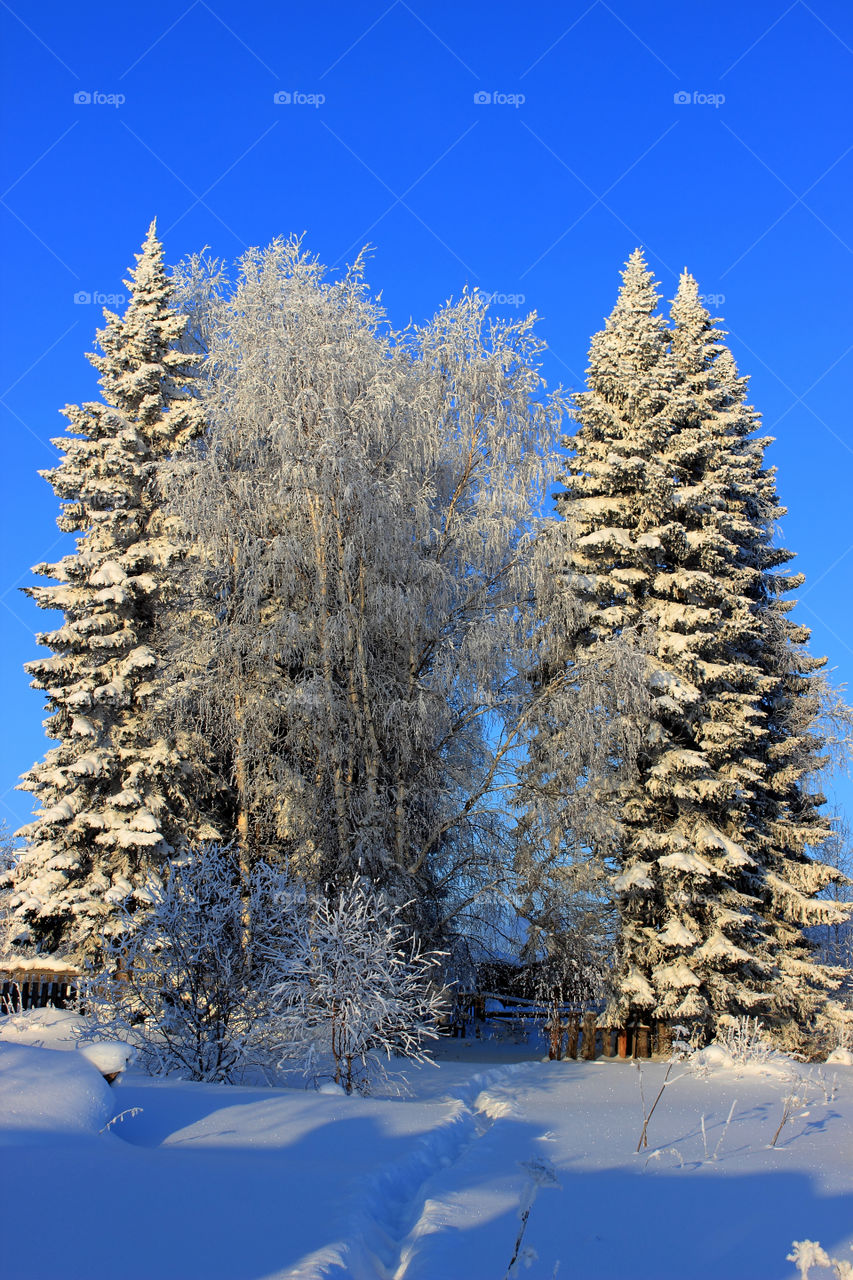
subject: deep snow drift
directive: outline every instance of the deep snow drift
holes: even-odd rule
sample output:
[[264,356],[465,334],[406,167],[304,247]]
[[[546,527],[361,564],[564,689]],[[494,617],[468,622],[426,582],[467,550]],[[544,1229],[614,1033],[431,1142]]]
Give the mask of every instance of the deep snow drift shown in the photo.
[[[349,1098],[306,1090],[213,1086],[149,1079],[130,1072],[111,1088],[70,1039],[71,1025],[40,1013],[28,1035],[7,1018],[0,1029],[0,1145],[4,1145],[0,1191],[13,1212],[14,1229],[5,1233],[2,1274],[14,1280],[311,1280],[323,1276],[372,1280],[502,1280],[519,1230],[518,1208],[531,1183],[523,1164],[543,1158],[553,1164],[561,1186],[540,1189],[524,1236],[532,1280],[579,1276],[610,1280],[792,1280],[798,1269],[786,1260],[794,1240],[816,1240],[835,1258],[853,1258],[853,1067],[842,1063],[816,1068],[778,1060],[741,1070],[714,1053],[697,1072],[676,1064],[648,1127],[648,1148],[636,1153],[645,1115],[653,1104],[668,1067],[663,1063],[548,1063],[534,1059],[542,1048],[484,1041],[443,1041],[439,1067],[409,1068],[410,1098]],[[23,1045],[27,1037],[63,1048]],[[790,1117],[770,1148],[786,1107]],[[816,1266],[811,1280],[831,1274]]]

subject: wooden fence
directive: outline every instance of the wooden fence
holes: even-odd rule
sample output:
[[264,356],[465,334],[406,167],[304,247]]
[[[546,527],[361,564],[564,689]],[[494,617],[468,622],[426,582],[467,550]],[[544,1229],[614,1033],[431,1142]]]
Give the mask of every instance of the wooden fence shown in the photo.
[[[598,1023],[603,1010],[601,1006],[583,1007],[565,1004],[552,1004],[492,993],[457,992],[448,1032],[455,1036],[464,1036],[470,1023],[536,1022],[544,1027],[554,1024],[555,1012],[559,1017],[560,1035],[552,1037],[552,1047],[559,1040],[559,1056],[572,1059],[594,1060],[599,1057],[629,1059],[633,1058],[670,1057],[672,1043],[672,1031],[669,1023],[635,1024],[622,1028],[603,1027]],[[503,1008],[486,1010],[489,1001],[501,1004]]]
[[79,972],[74,968],[58,968],[51,970],[4,969],[0,967],[0,1015],[33,1008],[43,1008],[49,1006],[64,1008],[76,999]]

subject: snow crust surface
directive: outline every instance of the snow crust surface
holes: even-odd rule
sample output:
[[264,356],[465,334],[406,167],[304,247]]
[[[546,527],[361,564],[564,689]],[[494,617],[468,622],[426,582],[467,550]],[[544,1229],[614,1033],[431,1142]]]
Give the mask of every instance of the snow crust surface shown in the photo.
[[[518,1207],[530,1193],[530,1167],[548,1160],[560,1185],[543,1187],[530,1212],[525,1243],[539,1255],[528,1274],[534,1280],[560,1274],[643,1280],[794,1280],[796,1268],[786,1260],[794,1240],[814,1240],[838,1258],[853,1246],[853,1072],[843,1063],[814,1068],[787,1061],[786,1075],[739,1071],[712,1054],[699,1073],[676,1064],[648,1127],[648,1148],[636,1152],[643,1121],[642,1083],[647,1113],[665,1079],[665,1063],[542,1062],[541,1045],[448,1041],[441,1045],[440,1067],[408,1067],[409,1098],[366,1098],[304,1089],[227,1087],[148,1078],[130,1071],[111,1089],[82,1054],[0,1042],[0,1141],[15,1144],[15,1160],[0,1162],[0,1194],[16,1206],[16,1228],[4,1240],[4,1276],[24,1280],[270,1280],[492,1280],[504,1276],[519,1228]],[[47,1176],[52,1185],[92,1188],[105,1212],[72,1213],[45,1230],[41,1191]],[[790,1092],[806,1099],[770,1147]]]

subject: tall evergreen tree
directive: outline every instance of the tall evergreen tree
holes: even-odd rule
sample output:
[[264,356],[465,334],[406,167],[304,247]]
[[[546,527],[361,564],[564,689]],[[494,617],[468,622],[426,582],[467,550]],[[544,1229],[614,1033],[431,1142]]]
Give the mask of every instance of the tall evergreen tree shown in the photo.
[[[608,1016],[613,1024],[654,1019],[714,1024],[720,1016],[757,1012],[780,1023],[807,1012],[797,987],[832,980],[809,961],[800,927],[824,918],[831,907],[814,899],[831,874],[807,856],[806,845],[823,839],[824,827],[802,781],[820,763],[812,673],[819,665],[804,652],[805,635],[785,621],[781,595],[797,583],[776,571],[791,555],[772,546],[773,526],[780,513],[772,471],[763,468],[765,441],[753,437],[757,415],[744,403],[744,384],[686,273],[674,305],[672,332],[659,313],[656,285],[638,250],[628,262],[617,305],[591,347],[588,388],[574,400],[578,425],[561,500],[561,589],[580,601],[556,649],[569,671],[607,662],[607,652],[632,637],[643,659],[645,712],[632,711],[637,746],[629,773],[613,774],[609,786],[581,777],[606,813],[620,923],[619,957]],[[798,816],[797,835],[782,835],[789,812]],[[619,718],[618,700],[600,713]]]
[[18,919],[38,944],[79,954],[90,952],[115,912],[115,903],[143,886],[149,870],[187,836],[214,836],[193,802],[193,770],[175,738],[154,727],[150,714],[162,673],[154,638],[158,617],[171,591],[171,573],[180,553],[162,514],[158,470],[165,459],[200,436],[204,420],[194,387],[199,357],[186,351],[186,318],[173,306],[173,291],[153,221],[127,285],[132,295],[123,318],[105,311],[106,325],[97,335],[102,354],[88,357],[100,375],[103,401],[65,408],[71,439],[53,441],[65,454],[55,469],[42,472],[64,504],[58,523],[61,531],[79,534],[75,552],[33,571],[57,584],[26,589],[41,608],[63,612],[63,625],[37,637],[53,653],[26,665],[34,686],[47,694],[47,734],[59,742],[23,776],[21,787],[34,793],[41,807],[34,821],[19,832],[28,840],[17,867],[12,899]]
[[[696,281],[685,271],[672,307],[672,351],[684,405],[684,423],[704,445],[698,468],[720,515],[713,525],[712,542],[703,539],[705,567],[737,582],[741,598],[738,611],[725,628],[738,656],[736,674],[749,680],[740,691],[724,690],[729,700],[751,701],[752,737],[731,773],[739,779],[740,843],[756,861],[743,867],[747,889],[756,899],[772,975],[763,1004],[773,1022],[807,1025],[829,990],[838,984],[838,974],[816,963],[814,949],[802,932],[804,926],[841,922],[845,911],[815,895],[839,878],[838,871],[814,855],[833,834],[816,777],[829,760],[819,722],[829,689],[822,671],[826,661],[808,653],[809,630],[787,618],[794,602],[785,598],[805,581],[802,575],[778,572],[794,554],[772,544],[775,525],[786,513],[776,493],[775,469],[764,466],[764,450],[771,440],[754,436],[760,418],[746,402],[746,379],[738,376],[734,360],[700,299]],[[718,564],[723,537],[737,550],[728,571]],[[715,726],[726,719],[720,707],[710,715]]]

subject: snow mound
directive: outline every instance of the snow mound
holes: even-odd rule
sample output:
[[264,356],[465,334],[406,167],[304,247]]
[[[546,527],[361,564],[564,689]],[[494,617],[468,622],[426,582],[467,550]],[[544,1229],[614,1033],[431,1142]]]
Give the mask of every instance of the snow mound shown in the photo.
[[98,1071],[82,1054],[5,1042],[0,1045],[0,1113],[4,1119],[0,1139],[5,1145],[31,1141],[39,1134],[55,1140],[57,1135],[98,1134],[114,1113],[113,1096],[109,1086]]
[[723,1046],[712,1044],[699,1052],[693,1057],[698,1065],[710,1069],[717,1069],[730,1070],[734,1068],[734,1060],[731,1054]]
[[130,1046],[119,1041],[102,1041],[85,1043],[78,1046],[78,1052],[104,1076],[115,1075],[125,1070],[137,1052]]
[[104,1075],[113,1075],[125,1070],[135,1055],[135,1050],[123,1042],[112,1040],[81,1042],[81,1038],[90,1028],[89,1021],[75,1012],[52,1008],[29,1010],[3,1018],[0,1022],[0,1042],[13,1043],[54,1050],[69,1051],[75,1050]]
[[765,1055],[742,1059],[720,1043],[712,1043],[705,1048],[694,1053],[691,1057],[689,1063],[690,1068],[704,1074],[711,1072],[731,1072],[739,1076],[768,1076],[786,1080],[790,1077],[793,1063],[782,1054],[770,1051]]
[[0,1020],[0,1041],[9,1042],[46,1048],[67,1050],[76,1048],[79,1036],[87,1026],[86,1019],[71,1011],[47,1007],[8,1015]]
[[853,1066],[853,1051],[842,1047],[837,1047],[827,1057],[827,1064]]

